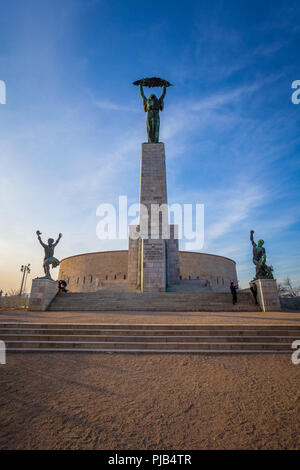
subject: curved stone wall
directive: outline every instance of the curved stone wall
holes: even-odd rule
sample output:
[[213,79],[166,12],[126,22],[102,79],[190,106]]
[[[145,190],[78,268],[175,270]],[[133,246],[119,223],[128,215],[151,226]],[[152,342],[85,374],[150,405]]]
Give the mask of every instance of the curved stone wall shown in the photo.
[[95,291],[105,287],[119,286],[124,288],[127,284],[128,256],[128,250],[116,251],[99,252],[76,255],[63,259],[60,264],[59,279],[65,279],[68,284],[68,289],[73,292],[86,292]]
[[[69,291],[74,292],[92,292],[106,287],[127,290],[128,250],[99,252],[76,255],[63,259],[60,264],[60,269],[58,279],[65,279],[68,284]],[[213,290],[228,292],[230,281],[237,282],[236,263],[232,260],[222,256],[193,252],[179,251],[180,274],[181,280],[204,280],[209,282]]]
[[193,280],[197,279],[209,281],[213,290],[220,291],[228,291],[231,280],[236,284],[237,282],[236,263],[231,259],[221,256],[203,253],[179,251],[180,277],[183,280]]

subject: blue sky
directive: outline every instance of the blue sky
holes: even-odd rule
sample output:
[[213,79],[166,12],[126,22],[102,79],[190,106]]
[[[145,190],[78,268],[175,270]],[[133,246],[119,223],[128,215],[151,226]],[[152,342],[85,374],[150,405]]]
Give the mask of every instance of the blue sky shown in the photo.
[[55,255],[60,259],[77,253],[127,248],[127,241],[100,241],[96,236],[96,207],[103,202],[117,203],[119,194],[127,195],[130,202],[138,201],[140,144],[146,140],[145,116],[137,89],[131,82],[145,76],[161,76],[176,85],[167,94],[161,120],[161,139],[166,146],[169,203],[205,203],[205,252],[228,256],[236,260],[239,280],[244,288],[254,275],[248,231],[253,228],[256,237],[265,239],[268,258],[279,281],[289,275],[296,284],[300,284],[300,208],[299,204],[300,144],[300,106],[291,103],[292,81],[300,79],[300,27],[298,2],[274,1],[160,1],[52,0],[9,1],[1,4],[0,31],[0,77],[7,85],[7,103],[0,106],[0,222],[0,289],[18,288],[20,281],[20,264],[32,263],[32,276],[41,275],[42,251],[34,235],[39,228],[45,238],[64,233]]

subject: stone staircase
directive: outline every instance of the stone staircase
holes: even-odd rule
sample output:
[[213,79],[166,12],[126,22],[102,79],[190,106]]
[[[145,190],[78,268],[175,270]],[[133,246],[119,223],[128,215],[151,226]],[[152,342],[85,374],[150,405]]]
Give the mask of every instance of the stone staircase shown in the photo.
[[232,297],[230,293],[223,293],[210,291],[194,292],[172,292],[150,293],[128,292],[119,292],[101,289],[101,291],[85,293],[61,293],[57,295],[49,306],[48,310],[53,311],[159,311],[179,311],[183,312],[204,311],[260,311],[259,307],[254,302],[251,292],[240,292],[238,295],[238,304],[232,305]]
[[257,326],[225,325],[221,326],[201,325],[149,325],[85,324],[49,324],[27,323],[0,323],[0,340],[4,341],[8,352],[40,352],[44,351],[59,352],[91,352],[166,353],[284,353],[292,353],[291,343],[296,339],[300,339],[300,326]]
[[170,292],[197,292],[197,293],[205,291],[211,291],[211,288],[209,284],[207,286],[207,282],[202,280],[180,280],[179,283],[174,285],[168,286],[167,291]]

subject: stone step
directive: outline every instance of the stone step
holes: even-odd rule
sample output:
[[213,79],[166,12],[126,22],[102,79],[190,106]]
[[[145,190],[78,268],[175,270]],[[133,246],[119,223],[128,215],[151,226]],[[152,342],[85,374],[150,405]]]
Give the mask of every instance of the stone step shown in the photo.
[[[174,299],[171,299],[163,301],[151,301],[153,302],[143,300],[109,299],[68,299],[61,301],[56,301],[57,304],[64,305],[72,304],[76,305],[84,303],[91,305],[109,305],[113,304],[120,305],[146,305],[154,306],[167,305],[177,305],[184,306],[185,304],[194,305],[233,305],[231,301],[225,300],[224,301],[217,299],[213,300],[211,299],[207,300],[203,299],[199,300],[195,299],[181,300],[174,302]],[[236,306],[237,305],[250,305],[250,303],[244,300],[237,302]]]
[[218,311],[235,311],[259,311],[253,309],[251,305],[243,304],[233,305],[212,303],[202,304],[189,304],[185,303],[181,305],[179,304],[174,305],[172,304],[148,305],[129,303],[122,303],[118,304],[114,302],[110,303],[87,303],[83,302],[81,303],[54,304],[48,309],[51,311],[55,311],[72,309],[93,311],[132,311],[130,310],[139,311],[191,311],[214,311],[214,309]]
[[93,342],[97,341],[106,342],[139,342],[143,343],[148,342],[195,342],[193,343],[210,342],[216,343],[229,342],[267,343],[271,342],[286,343],[290,344],[299,337],[294,333],[293,335],[279,336],[269,335],[265,336],[261,335],[253,335],[249,336],[243,335],[207,335],[170,335],[139,334],[131,335],[127,334],[120,335],[94,334],[90,335],[74,334],[64,335],[66,334],[48,334],[2,334],[1,339],[6,343],[10,343],[16,341],[20,342],[27,341],[41,342],[45,341],[70,342],[74,341],[78,342]]
[[[116,291],[101,291],[81,293],[62,293],[58,294],[57,299],[70,298],[85,299],[83,298],[105,299],[105,298],[110,299],[145,299],[153,301],[158,300],[169,300],[173,298],[179,299],[188,299],[192,298],[205,299],[213,299],[217,297],[222,300],[233,298],[230,293],[216,292],[212,291],[192,292],[164,292],[152,293],[130,292],[123,292],[114,290]],[[251,293],[247,292],[243,292],[237,295],[239,299],[252,299]]]
[[292,342],[300,337],[300,326],[290,325],[286,326],[226,325],[150,325],[82,324],[70,324],[10,323],[0,323],[0,339],[4,341],[8,352],[44,351],[111,352],[152,352],[229,353],[289,353],[293,351],[291,347]]
[[219,312],[223,311],[226,312],[259,311],[259,309],[252,305],[244,304],[238,304],[233,306],[232,304],[218,304],[214,303],[200,304],[190,304],[186,303],[182,304],[169,304],[163,305],[139,304],[127,303],[123,302],[119,304],[114,302],[108,303],[90,303],[81,302],[77,303],[70,303],[62,304],[52,303],[48,311],[103,311],[101,312],[109,311],[128,311],[161,312],[171,311],[182,312],[195,312],[204,311],[212,312],[216,311]]
[[186,281],[182,280],[178,284],[170,286],[168,286],[167,291],[168,292],[198,292],[211,291],[211,287],[210,286],[206,286],[206,281],[194,280],[188,280]]
[[[173,298],[159,299],[146,299],[140,298],[126,299],[114,297],[110,299],[104,298],[91,298],[87,297],[83,298],[57,298],[56,302],[61,304],[76,303],[74,304],[84,302],[92,304],[105,304],[114,303],[119,304],[125,302],[137,305],[142,304],[161,305],[167,305],[174,302],[175,299],[177,304],[183,304],[187,303],[194,304],[225,304],[232,305],[232,300],[227,298],[226,299],[214,298],[205,299],[201,298],[196,298],[191,295],[188,299],[181,298],[177,299]],[[239,299],[238,304],[248,304],[250,303],[248,299]]]
[[184,324],[156,324],[152,323],[148,324],[136,324],[96,323],[48,323],[26,322],[0,322],[0,329],[4,332],[11,329],[18,330],[55,330],[53,331],[70,330],[76,331],[80,330],[99,331],[108,330],[129,331],[133,330],[142,331],[150,331],[152,330],[170,332],[178,330],[182,332],[190,331],[194,332],[195,331],[199,332],[202,331],[207,332],[214,331],[214,333],[220,331],[243,333],[244,332],[253,332],[266,334],[266,332],[292,332],[296,331],[300,333],[300,325],[241,325],[237,324],[231,325],[206,325]]
[[152,310],[162,308],[176,309],[176,310],[184,308],[188,305],[189,307],[218,308],[229,308],[236,309],[240,308],[249,307],[249,304],[245,303],[240,303],[235,305],[226,303],[209,302],[205,303],[177,303],[174,305],[169,303],[163,304],[147,304],[128,302],[122,302],[118,303],[113,301],[111,302],[69,302],[58,304],[53,304],[53,307],[62,306],[60,307],[65,308],[69,306],[73,306],[77,308],[83,307],[94,308],[108,308],[113,307],[120,308],[124,309],[126,306],[128,311],[132,309],[132,308],[141,310],[145,310],[145,308]]
[[[231,294],[225,293],[208,291],[198,292],[190,292],[186,293],[178,292],[168,292],[151,294],[147,293],[125,292],[114,291],[109,293],[103,293],[100,291],[97,292],[81,293],[59,293],[56,298],[57,300],[70,299],[82,300],[87,298],[95,300],[132,300],[143,301],[145,300],[153,302],[158,301],[164,302],[165,301],[169,301],[173,299],[180,301],[194,299],[198,301],[205,300],[213,300],[217,299],[220,301],[232,301],[232,297]],[[247,301],[252,300],[252,295],[248,293],[244,293],[239,295],[238,294],[238,299]]]
[[[221,305],[233,307],[233,304],[228,302],[218,302],[206,301],[197,302],[193,301],[187,302],[175,302],[177,303],[170,302],[150,303],[152,304],[141,302],[119,301],[115,300],[109,301],[94,301],[86,300],[78,301],[70,300],[72,301],[56,302],[56,305],[66,306],[71,305],[77,306],[84,305],[92,307],[95,306],[114,306],[121,307],[127,305],[138,307],[144,307],[149,306],[150,308],[157,307],[176,306],[183,307],[187,304],[191,306],[223,306]],[[234,306],[246,306],[250,305],[246,302],[240,302]]]
[[87,293],[63,293],[56,296],[49,308],[50,311],[152,311],[255,311],[259,311],[259,307],[254,304],[252,294],[248,292],[241,292],[238,296],[238,304],[232,305],[232,297],[230,293],[224,293],[208,291],[196,292],[166,292],[156,293],[118,292],[98,291]]
[[291,350],[281,350],[271,349],[249,350],[245,349],[241,350],[221,349],[149,349],[151,348],[143,349],[127,348],[121,351],[115,348],[107,348],[103,349],[99,348],[95,349],[91,348],[45,348],[41,349],[33,348],[14,348],[9,350],[9,353],[39,352],[64,352],[62,353],[71,352],[102,353],[110,354],[123,352],[121,353],[138,354],[145,353],[152,354],[156,353],[165,354],[167,353],[172,354],[202,354],[211,355],[218,354],[216,355],[225,354],[264,354],[291,354]]
[[174,337],[242,337],[252,338],[261,337],[267,338],[273,336],[285,338],[300,336],[300,331],[292,330],[261,330],[206,330],[169,330],[165,329],[161,330],[156,329],[150,330],[141,330],[126,329],[122,330],[114,329],[97,329],[93,330],[87,329],[66,329],[62,328],[48,329],[27,329],[23,328],[19,329],[14,329],[6,328],[0,330],[0,338],[4,340],[6,338],[12,338],[15,336],[54,336],[61,335],[65,337],[73,337],[74,335],[84,337],[106,336],[131,337],[161,337],[165,336]]
[[256,350],[254,351],[267,350],[286,351],[291,352],[291,343],[267,342],[255,343],[221,342],[178,342],[174,341],[166,342],[153,342],[149,341],[145,342],[133,342],[129,341],[125,342],[113,341],[49,341],[44,340],[40,341],[21,341],[7,341],[6,344],[7,351],[17,349],[35,349],[39,350],[48,349],[85,349],[87,348],[95,350],[99,349],[103,350],[107,348],[117,350],[129,349],[133,348],[137,350],[158,349],[162,350],[175,349],[180,350],[182,349],[187,350],[191,349],[204,350],[217,349],[226,350]]
[[232,331],[242,332],[246,331],[267,332],[285,331],[287,332],[296,331],[300,332],[300,325],[295,324],[289,325],[251,325],[241,325],[237,324],[231,325],[218,325],[174,324],[156,324],[152,323],[148,324],[135,324],[101,323],[54,323],[22,322],[0,322],[0,327],[1,331],[6,331],[9,329],[13,329],[17,330],[22,329],[37,330],[35,329],[46,330],[64,330],[68,329],[73,330],[87,330],[94,331],[111,330],[128,331],[132,330],[149,331],[154,330],[171,332],[176,330],[187,331]]

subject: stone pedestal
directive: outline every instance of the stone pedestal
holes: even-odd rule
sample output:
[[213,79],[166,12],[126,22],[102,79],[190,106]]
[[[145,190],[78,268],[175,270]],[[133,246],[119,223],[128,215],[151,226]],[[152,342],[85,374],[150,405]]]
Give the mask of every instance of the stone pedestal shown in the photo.
[[281,311],[280,303],[278,293],[276,280],[272,279],[259,279],[253,282],[257,288],[257,300],[263,312],[268,311]]
[[141,249],[140,280],[141,292],[164,292],[166,289],[166,241],[162,239],[141,239]]
[[139,238],[133,238],[134,234],[139,230],[139,226],[129,225],[129,237],[128,260],[128,283],[129,287],[133,289],[140,288],[139,271]]
[[[168,284],[174,284],[179,283],[179,263],[178,240],[174,238],[174,226],[168,224],[165,151],[163,143],[148,144],[144,142],[142,149],[140,179],[140,203],[146,211],[140,210],[140,226],[130,226],[130,234],[128,260],[128,280],[131,287],[135,286],[145,292],[165,291]],[[131,238],[131,234],[139,232],[139,237]]]
[[167,204],[166,168],[165,161],[165,149],[163,143],[157,143],[151,144],[147,143],[143,143],[142,147],[140,175],[140,203],[145,205],[150,212],[151,208],[151,204]]
[[167,270],[167,284],[168,286],[179,284],[180,280],[180,276],[179,253],[179,243],[178,238],[175,238],[175,234],[177,234],[177,226],[170,224],[170,238],[167,242],[166,246],[167,250],[166,256]]
[[58,285],[57,281],[52,280],[48,279],[33,279],[32,284],[31,292],[29,302],[29,310],[34,311],[45,311],[48,307],[56,295],[58,291]]

